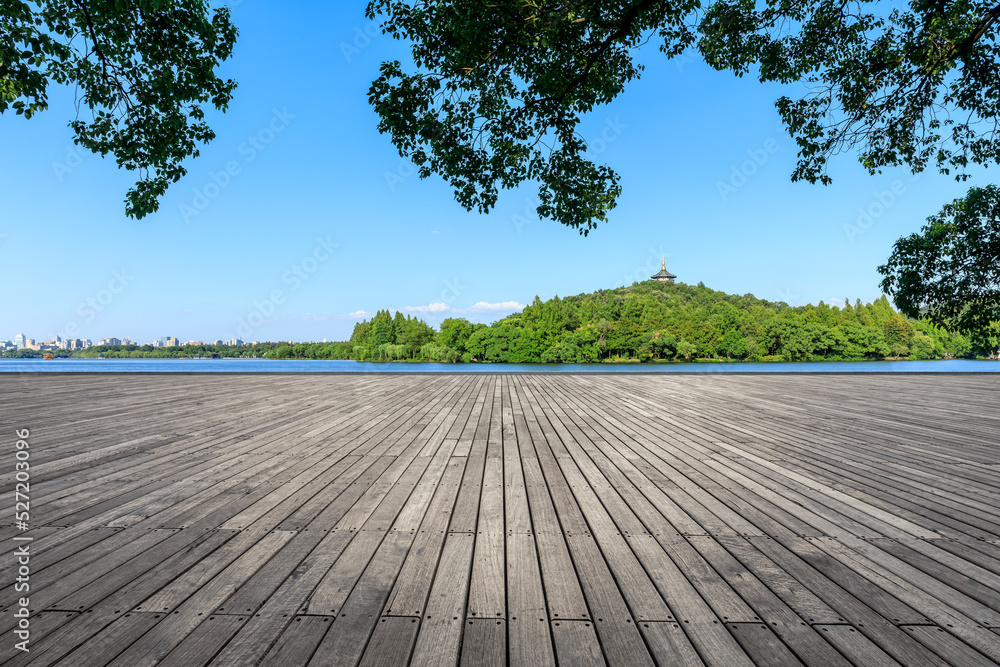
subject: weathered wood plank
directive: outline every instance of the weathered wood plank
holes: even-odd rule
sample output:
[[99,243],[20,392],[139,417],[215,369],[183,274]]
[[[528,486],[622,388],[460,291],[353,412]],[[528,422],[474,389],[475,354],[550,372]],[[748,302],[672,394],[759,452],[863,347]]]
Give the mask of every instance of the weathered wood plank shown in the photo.
[[943,659],[946,664],[973,667],[989,667],[997,663],[989,659],[940,627],[921,625],[910,625],[900,628]]
[[734,623],[727,626],[734,637],[755,664],[779,667],[799,667],[804,664],[795,655],[774,633],[766,624],[742,623]]
[[578,621],[564,620],[552,622],[552,632],[558,664],[563,667],[603,667],[607,664],[603,657],[598,638],[592,623],[587,621]]
[[[640,631],[645,639],[657,664],[662,667],[669,666],[684,667],[688,666],[697,667],[705,663],[693,644],[685,633],[680,624],[669,622],[642,622],[639,627]],[[736,650],[735,642],[725,634],[716,632],[715,636],[722,642],[728,639],[729,650],[720,655],[719,647],[701,646],[705,660],[714,660],[708,664],[726,664],[740,666],[747,664],[744,654]],[[699,621],[698,625],[705,625]]]
[[429,594],[411,662],[412,667],[446,667],[458,664],[460,646],[466,618],[466,603],[473,560],[475,537],[472,533],[459,532],[447,534],[433,584]]
[[296,616],[293,621],[289,623],[273,646],[260,663],[261,667],[289,667],[293,665],[307,665],[319,643],[332,626],[331,622],[333,618],[329,616]]
[[899,667],[899,663],[880,649],[863,635],[854,628],[847,625],[818,625],[813,627],[819,631],[842,653],[854,664],[870,665],[874,667]]
[[[408,663],[413,645],[419,629],[419,619],[402,617],[383,617],[377,625],[360,663],[361,667],[399,667]],[[319,665],[327,665],[332,663],[320,661]]]
[[507,536],[507,540],[508,644],[509,660],[514,664],[545,666],[555,664],[546,603],[536,550],[534,535],[514,533]]
[[506,635],[505,621],[501,620],[485,618],[471,619],[465,621],[460,666],[465,667],[502,667],[507,664]]
[[208,664],[218,652],[236,633],[247,619],[243,616],[218,614],[207,618],[171,652],[161,662],[157,663],[158,667],[201,667]]

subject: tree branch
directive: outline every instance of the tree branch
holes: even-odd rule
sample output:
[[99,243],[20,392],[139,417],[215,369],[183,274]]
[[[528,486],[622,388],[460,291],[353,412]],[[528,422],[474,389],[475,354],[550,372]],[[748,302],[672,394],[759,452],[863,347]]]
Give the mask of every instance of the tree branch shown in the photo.
[[974,45],[989,29],[1000,17],[1000,5],[997,5],[984,16],[979,22],[971,34],[964,40],[956,46],[956,52],[961,57],[968,55]]

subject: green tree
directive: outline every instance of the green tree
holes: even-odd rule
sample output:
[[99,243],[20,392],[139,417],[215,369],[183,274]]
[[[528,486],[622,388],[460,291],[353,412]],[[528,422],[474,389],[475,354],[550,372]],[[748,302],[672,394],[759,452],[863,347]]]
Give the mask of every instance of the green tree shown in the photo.
[[350,342],[360,345],[367,345],[368,343],[371,329],[371,325],[367,320],[363,320],[355,324],[350,340]]
[[582,361],[581,351],[579,347],[571,337],[553,345],[542,354],[541,361],[544,363],[576,363]]
[[918,360],[932,359],[935,355],[935,344],[933,339],[926,335],[919,333],[912,338],[910,349],[911,358]]
[[885,342],[883,332],[870,326],[864,326],[854,322],[847,322],[834,329],[835,341],[833,350],[838,358],[851,360],[870,359],[879,359],[889,354],[889,350]]
[[447,318],[440,324],[440,331],[436,337],[437,343],[443,346],[451,348],[463,353],[467,352],[466,345],[474,330],[473,324],[463,318]]
[[408,355],[412,355],[425,344],[434,339],[435,333],[431,327],[417,317],[407,316],[404,320],[398,311],[394,323],[395,342],[405,347]]
[[844,306],[840,312],[841,317],[840,318],[842,322],[856,322],[856,317],[855,312],[848,298],[844,298]]
[[929,217],[921,231],[896,241],[892,256],[878,271],[884,276],[881,288],[893,296],[896,306],[908,317],[925,317],[935,323],[963,332],[986,332],[994,321],[1000,320],[1000,187],[990,186],[981,188],[972,188],[967,195],[945,206],[937,215]]
[[32,3],[16,0],[0,1],[0,114],[10,109],[27,118],[47,109],[49,82],[71,86],[77,91],[77,112],[86,107],[92,114],[90,121],[78,118],[70,123],[76,143],[100,155],[112,154],[120,167],[141,174],[137,184],[127,193],[125,213],[138,219],[158,209],[158,200],[170,185],[187,173],[182,161],[199,153],[198,144],[208,143],[216,136],[205,120],[205,105],[225,111],[237,84],[219,77],[216,70],[232,53],[237,34],[227,7],[212,10],[204,0],[42,0]]
[[732,359],[741,359],[746,358],[749,352],[746,341],[740,333],[734,329],[730,329],[723,336],[720,344],[719,351],[725,356]]
[[682,357],[685,359],[689,359],[697,353],[697,346],[681,338],[677,345],[677,356]]
[[644,337],[644,343],[641,349],[653,358],[660,359],[668,359],[673,357],[677,353],[678,341],[669,331],[652,331]]
[[382,345],[394,343],[395,339],[392,319],[387,309],[386,311],[378,311],[371,322],[371,328],[368,337],[368,341],[369,345],[375,348]]
[[[887,344],[895,350],[908,349],[909,345],[914,334],[914,329],[904,318],[896,316],[885,322],[883,325],[884,336]],[[903,352],[900,354],[905,354],[908,352]]]
[[577,130],[581,118],[596,107],[613,101],[644,69],[634,58],[637,46],[652,38],[668,58],[695,46],[709,66],[743,75],[752,72],[762,82],[805,82],[808,93],[800,99],[780,98],[775,105],[800,151],[792,179],[828,183],[827,162],[831,155],[855,147],[863,167],[873,173],[886,166],[907,165],[917,172],[932,164],[945,173],[956,170],[961,179],[968,164],[1000,161],[1000,136],[994,130],[998,109],[994,92],[1000,85],[1000,51],[994,30],[1000,14],[993,1],[886,3],[863,0],[835,3],[818,0],[786,1],[700,0],[580,0],[558,3],[526,2],[522,0],[370,0],[366,11],[371,18],[382,17],[385,32],[410,43],[415,68],[406,72],[399,61],[385,62],[370,91],[370,100],[393,144],[418,166],[421,178],[436,173],[449,182],[464,207],[486,212],[495,205],[499,188],[511,188],[528,179],[540,183],[538,214],[587,233],[615,207],[620,190],[617,173],[586,158],[587,145]]

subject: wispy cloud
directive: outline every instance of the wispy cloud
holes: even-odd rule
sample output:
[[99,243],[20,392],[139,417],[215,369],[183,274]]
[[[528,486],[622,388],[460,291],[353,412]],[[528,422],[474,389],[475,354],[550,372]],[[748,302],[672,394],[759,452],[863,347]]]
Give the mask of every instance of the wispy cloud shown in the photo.
[[478,312],[513,311],[522,310],[525,306],[516,301],[507,301],[496,303],[478,302],[471,306],[461,311],[463,312]]
[[372,314],[366,311],[362,310],[356,310],[356,311],[349,313],[347,317],[352,318],[363,319],[368,317]]
[[427,305],[413,306],[405,306],[402,310],[407,312],[436,313],[444,312],[453,310],[451,306],[442,302],[432,303]]

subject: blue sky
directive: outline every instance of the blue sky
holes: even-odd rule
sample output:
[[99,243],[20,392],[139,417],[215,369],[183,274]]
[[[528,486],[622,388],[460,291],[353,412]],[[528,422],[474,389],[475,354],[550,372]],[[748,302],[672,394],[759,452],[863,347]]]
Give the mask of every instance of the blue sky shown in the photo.
[[831,187],[789,182],[795,159],[794,142],[780,130],[773,101],[783,90],[712,70],[696,59],[666,60],[650,45],[640,55],[648,70],[617,101],[592,113],[581,129],[596,156],[621,174],[623,194],[609,222],[587,236],[534,216],[535,187],[505,193],[489,216],[463,211],[441,179],[420,180],[377,128],[366,94],[382,60],[406,57],[405,47],[378,33],[364,17],[364,1],[298,3],[293,13],[258,2],[238,2],[232,13],[241,33],[234,58],[224,68],[240,85],[228,112],[210,117],[218,138],[189,163],[189,174],[167,192],[159,212],[137,222],[124,216],[123,198],[134,179],[112,162],[74,148],[67,123],[73,116],[73,91],[52,89],[50,110],[27,121],[9,114],[0,117],[0,132],[5,158],[0,165],[0,275],[6,288],[0,301],[0,340],[22,333],[42,341],[57,334],[88,338],[127,337],[144,342],[164,336],[208,341],[240,334],[245,340],[345,340],[358,319],[383,308],[419,314],[433,324],[450,315],[490,322],[538,296],[569,295],[630,283],[658,271],[662,253],[679,281],[791,303],[879,298],[877,266],[886,260],[897,237],[918,230],[925,218],[988,177],[979,172],[966,184],[932,172],[915,179],[905,169],[869,176],[849,153],[833,160]]

